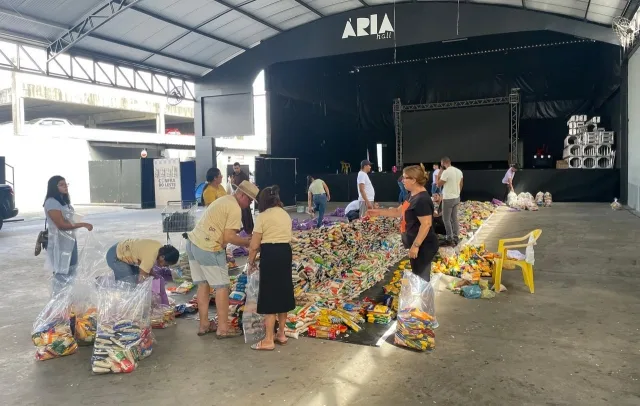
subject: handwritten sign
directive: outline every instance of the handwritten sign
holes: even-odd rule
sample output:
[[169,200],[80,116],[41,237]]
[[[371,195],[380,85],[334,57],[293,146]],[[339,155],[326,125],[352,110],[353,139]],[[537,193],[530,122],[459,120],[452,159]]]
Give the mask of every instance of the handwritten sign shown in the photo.
[[165,206],[168,201],[181,201],[181,192],[180,163],[179,159],[154,159],[154,179],[156,203],[156,207],[160,208]]

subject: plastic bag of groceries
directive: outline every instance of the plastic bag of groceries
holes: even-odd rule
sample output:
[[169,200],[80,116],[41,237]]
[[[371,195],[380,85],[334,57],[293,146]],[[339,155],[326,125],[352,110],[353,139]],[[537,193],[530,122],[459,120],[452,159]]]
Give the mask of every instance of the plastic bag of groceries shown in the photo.
[[246,301],[243,314],[242,315],[242,322],[245,340],[245,343],[253,343],[262,340],[266,334],[266,329],[263,316],[257,313],[257,308],[259,288],[259,281],[260,275],[257,269],[250,271],[248,264],[245,267],[245,272],[249,272],[246,290]]
[[72,354],[77,351],[77,343],[73,336],[70,323],[71,291],[70,286],[59,290],[50,300],[38,316],[33,325],[32,336],[32,340],[36,348],[35,356],[37,360],[43,361]]
[[105,275],[112,277],[113,274],[106,263],[105,255],[108,247],[95,237],[95,233],[88,233],[82,249],[80,253],[77,268],[77,274],[72,283],[71,294],[71,302],[72,315],[71,319],[74,336],[80,346],[93,344],[95,338],[97,325],[98,286],[97,281],[98,276]]
[[150,307],[151,303],[151,278],[133,287],[127,283],[110,280],[105,281],[99,288],[99,303],[98,308],[97,331],[91,363],[93,372],[97,374],[116,373],[129,373],[136,369],[139,361],[149,355],[152,350],[153,337],[151,331]]
[[518,199],[518,195],[515,192],[511,191],[510,193],[509,191],[507,198],[507,202],[506,202],[509,207],[515,207],[517,204]]
[[544,193],[540,191],[535,195],[536,204],[540,207],[544,205]]
[[552,195],[550,192],[546,192],[544,195],[544,206],[546,207],[550,207],[552,204]]
[[611,204],[611,208],[614,210],[620,210],[622,209],[622,205],[621,204],[616,197],[613,202]]
[[437,323],[435,315],[435,291],[433,285],[427,281],[409,271],[405,271],[403,277],[400,290],[396,332],[394,338],[395,344],[421,351],[433,350],[435,347],[435,334],[433,330]]

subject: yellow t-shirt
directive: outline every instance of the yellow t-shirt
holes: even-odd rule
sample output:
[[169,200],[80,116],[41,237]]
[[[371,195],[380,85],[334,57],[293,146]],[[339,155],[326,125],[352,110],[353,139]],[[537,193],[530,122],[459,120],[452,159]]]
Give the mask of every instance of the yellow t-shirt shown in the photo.
[[325,194],[324,183],[321,179],[316,179],[310,184],[309,188],[309,192],[313,195],[321,194]]
[[142,239],[128,239],[121,242],[117,245],[116,251],[117,259],[130,265],[138,265],[141,270],[146,273],[149,273],[153,267],[157,259],[159,250],[164,245],[156,240]]
[[212,203],[219,198],[224,196],[227,194],[225,188],[220,185],[216,187],[209,185],[204,189],[203,196],[205,206],[209,206]]
[[262,238],[261,243],[290,243],[292,238],[292,220],[288,213],[283,209],[279,207],[273,207],[259,214],[257,217],[254,228],[254,233],[262,233]]
[[224,243],[223,238],[224,230],[229,229],[238,231],[242,228],[241,209],[235,197],[231,195],[226,195],[216,200],[208,206],[192,232],[188,233],[188,237],[191,242],[201,249],[207,251],[214,252],[222,250]]

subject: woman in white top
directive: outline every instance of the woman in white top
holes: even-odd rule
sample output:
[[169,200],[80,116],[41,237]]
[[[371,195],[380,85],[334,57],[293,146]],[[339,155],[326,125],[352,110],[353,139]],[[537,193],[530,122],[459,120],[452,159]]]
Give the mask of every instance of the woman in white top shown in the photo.
[[54,294],[64,287],[75,275],[78,258],[78,251],[75,233],[75,229],[84,228],[90,231],[94,228],[90,223],[74,223],[73,218],[75,211],[71,204],[66,180],[61,176],[54,176],[48,180],[47,192],[44,203],[44,207],[48,232],[47,251],[47,265],[54,275],[53,284],[53,290]]
[[324,181],[320,179],[315,179],[311,176],[308,176],[309,185],[308,194],[308,200],[309,212],[318,212],[317,227],[321,227],[327,204],[330,200],[330,192],[328,187]]
[[[256,221],[250,247],[248,262],[251,269],[255,271],[255,262],[258,251],[260,254],[259,268],[260,274],[257,308],[257,313],[265,315],[266,338],[251,346],[252,349],[270,351],[274,349],[276,344],[284,345],[288,342],[285,333],[285,325],[288,311],[295,309],[295,302],[291,268],[292,262],[292,251],[291,247],[292,231],[291,217],[283,208],[278,194],[279,186],[271,186],[262,190],[258,197],[259,214]],[[278,321],[278,334],[274,334],[276,317]]]

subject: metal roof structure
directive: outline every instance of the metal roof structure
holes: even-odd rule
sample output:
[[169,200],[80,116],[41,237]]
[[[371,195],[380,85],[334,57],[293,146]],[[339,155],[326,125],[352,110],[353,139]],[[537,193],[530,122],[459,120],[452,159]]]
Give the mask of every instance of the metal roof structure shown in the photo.
[[[1,0],[0,5],[0,38],[47,47],[47,60],[51,61],[60,54],[85,55],[189,79],[197,79],[261,42],[282,32],[327,16],[359,8],[394,3],[388,0]],[[630,19],[638,9],[639,0],[458,0],[463,2],[524,8],[536,12],[550,13],[601,25],[610,25],[615,17],[623,15]]]

